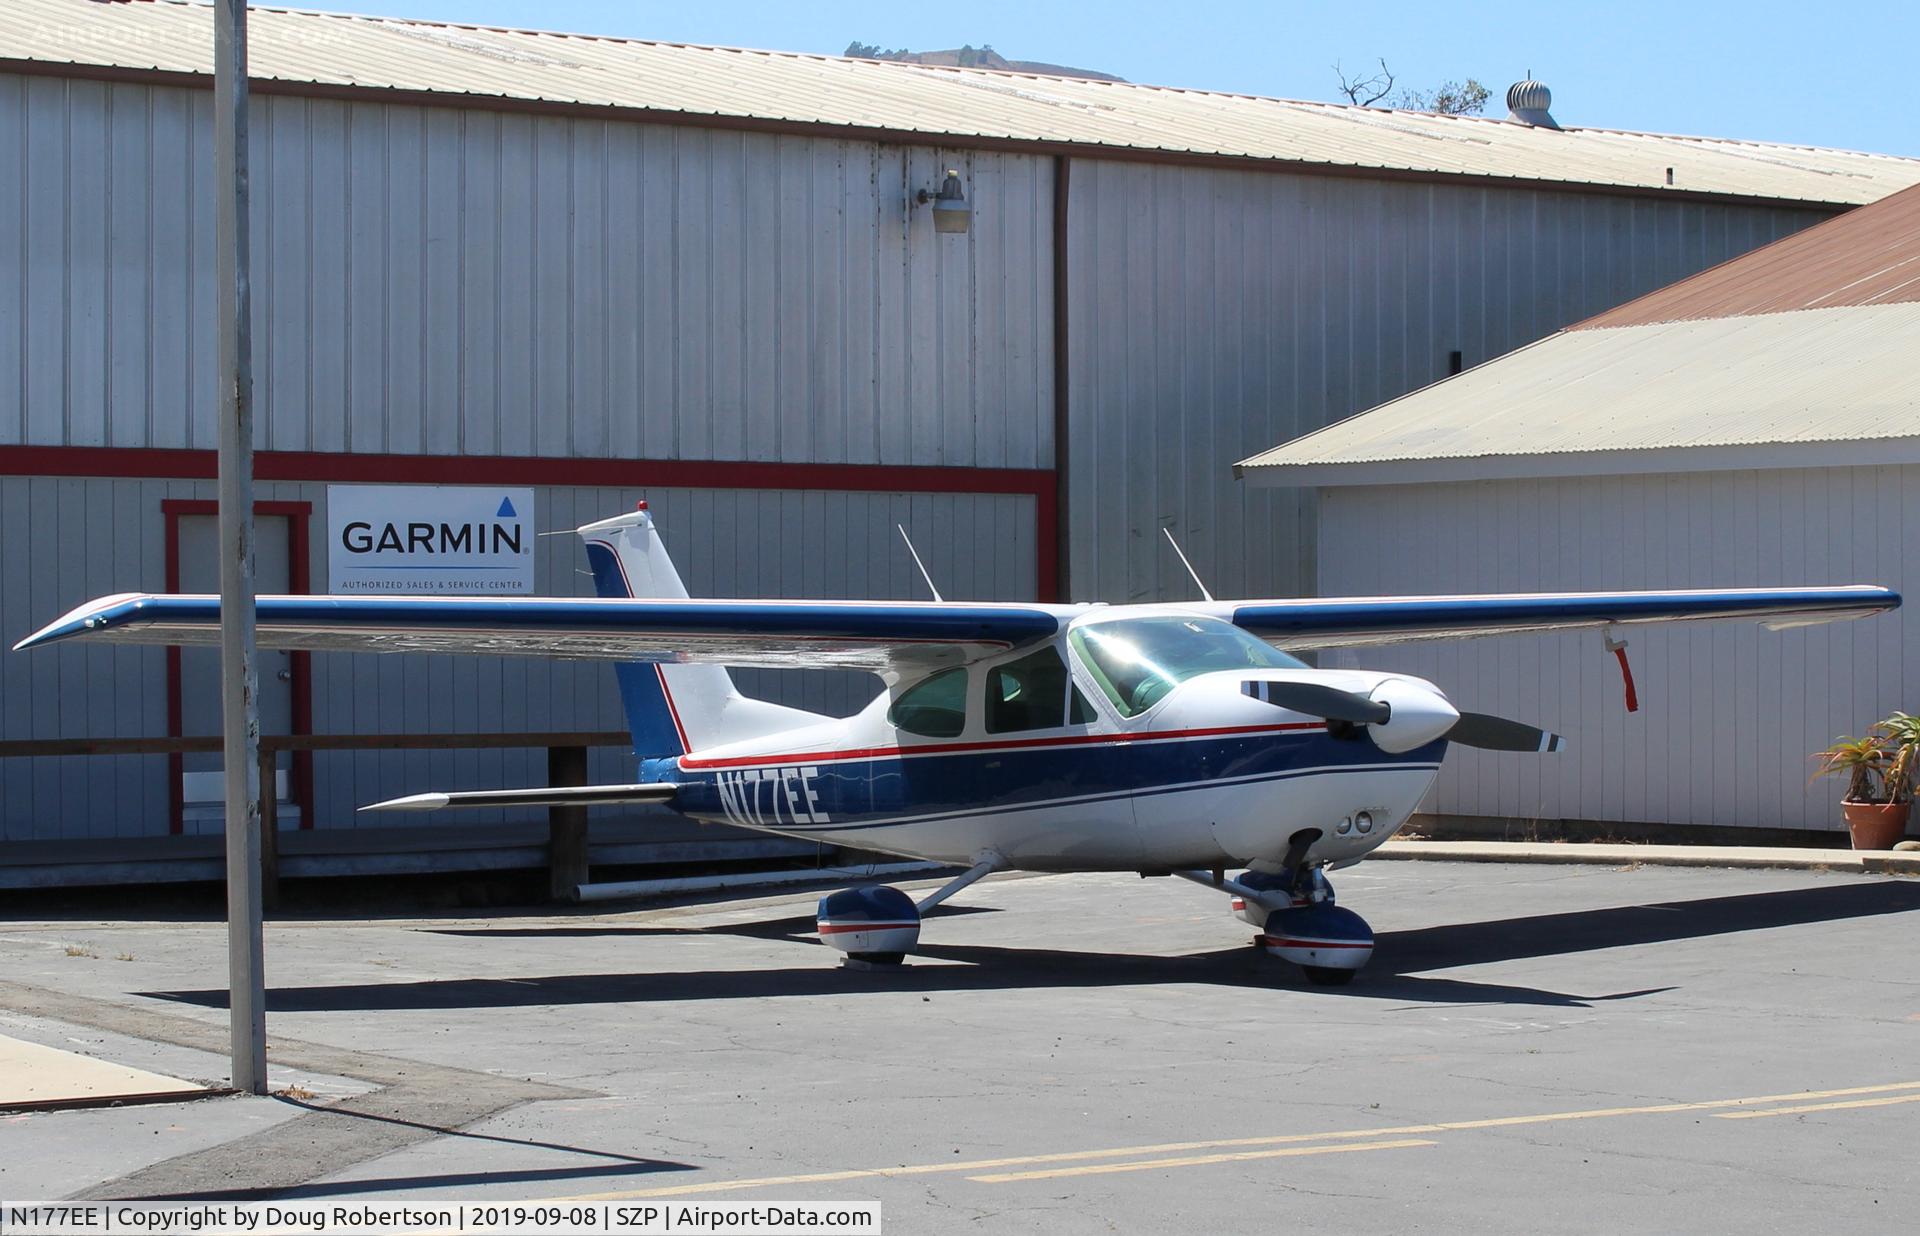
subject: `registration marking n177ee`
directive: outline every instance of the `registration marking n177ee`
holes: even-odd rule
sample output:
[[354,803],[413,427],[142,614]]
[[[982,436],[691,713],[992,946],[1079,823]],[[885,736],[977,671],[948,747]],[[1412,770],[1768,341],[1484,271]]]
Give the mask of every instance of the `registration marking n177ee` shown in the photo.
[[730,821],[740,826],[761,827],[783,823],[829,823],[832,817],[820,807],[816,783],[818,766],[750,768],[717,774],[717,787],[723,809]]

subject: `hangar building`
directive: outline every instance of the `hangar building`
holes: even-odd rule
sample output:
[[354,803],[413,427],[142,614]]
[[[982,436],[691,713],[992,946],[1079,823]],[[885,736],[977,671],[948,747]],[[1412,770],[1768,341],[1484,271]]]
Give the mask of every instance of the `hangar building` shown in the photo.
[[1749,623],[1635,630],[1628,650],[1641,710],[1625,711],[1622,683],[1599,635],[1542,635],[1367,652],[1368,665],[1413,671],[1449,687],[1465,706],[1531,720],[1568,734],[1569,750],[1543,758],[1453,751],[1427,808],[1465,823],[1565,820],[1826,830],[1842,828],[1837,781],[1809,782],[1809,754],[1900,709],[1914,711],[1920,678],[1920,580],[1907,547],[1920,510],[1920,195],[1912,188],[1611,310],[1509,355],[1246,461],[1240,471],[1255,484],[1321,486],[1321,583],[1328,592],[1506,591],[1877,584],[1904,592],[1905,608],[1864,621],[1771,633]]
[[[1187,593],[1156,532],[1171,527],[1218,594],[1293,595],[1316,588],[1314,492],[1234,485],[1232,462],[1920,180],[1920,162],[1836,151],[1375,110],[1072,79],[255,8],[251,17],[254,322],[263,587],[322,588],[330,575],[329,491],[350,484],[529,487],[538,530],[562,529],[649,497],[698,594],[909,596],[919,587],[891,526],[908,526],[949,597],[1137,600]],[[180,0],[11,0],[0,13],[0,634],[11,641],[85,597],[110,592],[207,586],[214,441],[210,9]],[[619,723],[609,674],[580,665],[334,657],[269,664],[267,725],[320,734],[604,729]],[[0,741],[208,732],[209,665],[137,648],[0,655]],[[216,827],[184,787],[202,757],[0,758],[0,845],[24,855],[0,879],[50,859],[23,846],[116,838],[166,845]],[[429,787],[539,784],[539,753],[358,751],[287,760],[283,825],[350,828],[353,804]],[[558,537],[537,542],[536,590],[582,591],[576,547]],[[756,676],[750,685],[817,707],[849,707],[855,684]],[[965,232],[937,232],[921,193],[939,193],[951,168],[970,216]],[[618,751],[597,752],[597,776],[625,777]]]

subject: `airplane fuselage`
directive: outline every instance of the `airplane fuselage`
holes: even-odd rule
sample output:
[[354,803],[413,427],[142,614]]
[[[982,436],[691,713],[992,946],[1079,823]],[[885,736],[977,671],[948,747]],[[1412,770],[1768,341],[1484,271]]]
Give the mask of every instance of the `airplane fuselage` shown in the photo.
[[[692,752],[647,773],[679,784],[674,807],[696,819],[944,863],[968,864],[990,851],[1027,870],[1153,870],[1230,865],[1280,857],[1301,828],[1321,829],[1313,860],[1340,864],[1355,861],[1390,836],[1413,811],[1436,777],[1447,743],[1435,740],[1397,754],[1381,749],[1364,730],[1345,729],[1250,698],[1241,687],[1253,671],[1228,671],[1186,680],[1141,716],[1124,718],[1103,707],[1088,723],[1035,734],[986,734],[969,718],[968,731],[943,740],[915,737],[888,724],[886,695],[862,713],[812,735]],[[1389,675],[1301,670],[1268,673],[1275,677],[1330,679],[1347,689],[1368,689]]]

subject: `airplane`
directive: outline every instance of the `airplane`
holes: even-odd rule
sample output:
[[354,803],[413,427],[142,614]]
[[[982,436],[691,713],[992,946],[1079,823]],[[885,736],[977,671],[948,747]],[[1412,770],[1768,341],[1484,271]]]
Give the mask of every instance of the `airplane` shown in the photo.
[[[925,915],[993,871],[1124,871],[1181,877],[1230,896],[1233,911],[1260,931],[1254,942],[1322,985],[1348,982],[1374,950],[1366,920],[1336,901],[1325,872],[1358,862],[1399,830],[1432,786],[1449,744],[1532,754],[1561,750],[1561,737],[1525,723],[1458,709],[1434,683],[1403,673],[1311,667],[1292,653],[1521,632],[1599,628],[1614,648],[1616,628],[1671,621],[1748,618],[1777,630],[1894,610],[1900,596],[1880,586],[1214,601],[1114,605],[956,602],[832,601],[690,599],[644,500],[633,511],[579,528],[598,597],[262,596],[257,601],[257,643],[275,649],[553,656],[613,660],[637,760],[637,781],[616,785],[423,793],[363,807],[364,811],[658,803],[695,819],[966,869],[920,901],[887,884],[842,889],[819,900],[818,935],[855,967],[885,970],[916,950]],[[19,643],[21,650],[71,640],[208,645],[219,641],[218,597],[122,594],[86,603]],[[727,666],[854,668],[878,674],[884,688],[858,714],[840,719],[749,697],[737,690]]]

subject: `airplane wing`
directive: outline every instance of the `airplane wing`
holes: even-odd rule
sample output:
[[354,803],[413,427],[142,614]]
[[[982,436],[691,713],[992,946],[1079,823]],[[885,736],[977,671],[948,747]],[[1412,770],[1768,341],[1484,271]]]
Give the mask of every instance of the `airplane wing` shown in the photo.
[[1231,622],[1286,650],[1313,650],[1521,633],[1720,619],[1750,619],[1774,630],[1862,617],[1899,607],[1900,595],[1884,587],[1856,585],[1838,587],[1326,598],[1199,603],[1193,607]]
[[[1068,609],[1043,605],[958,603],[339,596],[262,596],[257,601],[257,643],[261,648],[328,651],[466,653],[655,662],[701,662],[764,667],[833,666],[884,673],[963,663],[1056,634]],[[129,643],[207,645],[219,642],[219,598],[195,595],[123,594],[88,602],[17,644],[17,650],[73,639]]]

